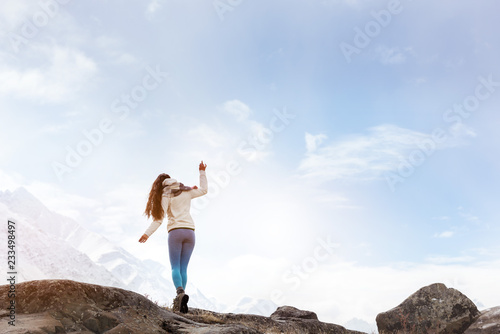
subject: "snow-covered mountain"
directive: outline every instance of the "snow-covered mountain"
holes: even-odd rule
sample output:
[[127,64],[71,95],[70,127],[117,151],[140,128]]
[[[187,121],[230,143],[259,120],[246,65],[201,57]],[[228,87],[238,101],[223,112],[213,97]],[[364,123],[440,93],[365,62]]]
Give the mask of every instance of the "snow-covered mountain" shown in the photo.
[[354,330],[367,333],[378,333],[378,331],[377,326],[375,322],[371,323],[369,323],[361,319],[357,318],[354,318],[343,324],[343,326],[347,329]]
[[230,306],[223,310],[224,313],[249,314],[261,315],[268,317],[276,310],[278,306],[273,302],[269,300],[261,299],[257,299],[248,297],[244,297],[235,305]]
[[[52,211],[45,207],[43,203],[25,189],[21,187],[12,192],[8,191],[0,192],[0,214],[5,223],[0,224],[0,231],[2,235],[6,235],[7,229],[6,219],[11,218],[16,221],[16,235],[18,282],[40,279],[57,278],[69,279],[82,282],[118,287],[148,295],[153,301],[157,301],[159,305],[170,305],[175,295],[175,291],[170,276],[170,269],[158,262],[150,260],[144,261],[137,258],[122,248],[115,245],[104,237],[86,229],[74,220]],[[190,306],[221,311],[199,291],[194,285],[190,283]],[[0,252],[0,262],[7,263],[6,252]]]

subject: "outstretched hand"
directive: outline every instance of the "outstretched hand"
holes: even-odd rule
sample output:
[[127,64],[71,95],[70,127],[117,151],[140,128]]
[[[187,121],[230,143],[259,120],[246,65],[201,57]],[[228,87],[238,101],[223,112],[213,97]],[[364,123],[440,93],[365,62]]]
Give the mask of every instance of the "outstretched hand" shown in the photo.
[[139,240],[140,243],[142,243],[146,242],[149,237],[145,234],[143,234]]
[[202,160],[199,166],[199,170],[201,170],[205,171],[205,170],[207,166],[207,165],[203,163],[203,162]]

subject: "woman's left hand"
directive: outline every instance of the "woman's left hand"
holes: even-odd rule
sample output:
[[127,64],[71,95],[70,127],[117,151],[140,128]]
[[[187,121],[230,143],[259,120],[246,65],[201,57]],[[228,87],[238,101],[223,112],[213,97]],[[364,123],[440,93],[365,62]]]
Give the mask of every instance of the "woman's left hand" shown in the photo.
[[146,242],[149,237],[145,234],[143,234],[141,238],[139,240],[140,243],[142,243]]

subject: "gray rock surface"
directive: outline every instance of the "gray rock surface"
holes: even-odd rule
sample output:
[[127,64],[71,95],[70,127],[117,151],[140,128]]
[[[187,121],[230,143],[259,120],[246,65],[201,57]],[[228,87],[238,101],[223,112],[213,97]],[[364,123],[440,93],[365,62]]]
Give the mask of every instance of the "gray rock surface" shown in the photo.
[[409,297],[398,306],[386,312],[380,313],[376,318],[378,330],[380,334],[384,334],[388,333],[392,334],[400,332],[423,333],[461,334],[476,320],[479,315],[479,311],[472,301],[457,290],[451,288],[447,288],[444,284],[436,283],[420,289]]
[[[337,325],[320,322],[313,312],[302,311],[291,307],[283,307],[278,309],[274,318],[243,314],[223,314],[192,308],[188,314],[177,314],[159,306],[140,294],[122,289],[59,279],[22,282],[16,285],[16,302],[15,327],[8,325],[9,312],[4,309],[0,314],[0,333],[32,334],[61,333],[105,333],[109,334],[134,333],[215,333],[234,334],[285,333],[313,333],[354,334],[359,332],[351,331]],[[9,305],[8,291],[10,285],[0,285],[0,305]]]
[[482,311],[480,317],[466,330],[464,334],[500,334],[500,306]]

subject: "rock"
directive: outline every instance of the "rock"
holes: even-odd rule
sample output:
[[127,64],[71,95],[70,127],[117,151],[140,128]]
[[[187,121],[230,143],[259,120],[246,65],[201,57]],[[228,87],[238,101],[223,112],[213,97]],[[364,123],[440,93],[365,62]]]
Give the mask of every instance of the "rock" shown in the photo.
[[303,311],[291,306],[282,306],[277,309],[273,314],[270,315],[271,319],[280,320],[288,319],[292,318],[305,319],[309,319],[318,320],[318,319],[317,315],[313,312],[309,311]]
[[500,334],[500,306],[482,311],[478,319],[466,330],[464,334]]
[[[13,334],[19,333],[19,334],[28,332],[34,334],[48,334],[65,333],[64,328],[60,321],[57,320],[50,316],[50,314],[46,312],[40,312],[42,313],[28,314],[21,314],[16,316],[16,326],[4,327],[0,327],[2,329],[2,333],[7,333],[7,327],[8,329],[8,333]],[[1,319],[3,323],[6,319]]]
[[472,301],[457,290],[451,288],[447,288],[444,284],[436,283],[420,289],[409,297],[398,306],[386,312],[380,313],[376,318],[378,330],[380,334],[403,332],[428,333],[440,333],[444,334],[453,333],[462,333],[476,320],[479,315],[479,311]]
[[[215,324],[239,324],[257,330],[257,333],[300,333],[307,334],[311,333],[318,334],[328,333],[335,334],[362,334],[360,332],[348,330],[341,326],[322,322],[317,319],[292,317],[281,318],[275,316],[267,317],[255,315],[243,314],[225,314],[196,309],[190,309],[190,313],[184,316],[194,321]],[[315,314],[312,312],[299,310],[289,306],[279,308],[274,314],[283,312],[285,310],[285,314],[304,315],[310,317]],[[287,309],[293,313],[288,313]]]
[[[49,328],[48,332],[61,333],[71,332],[94,333],[108,333],[119,326],[123,330],[114,332],[131,333],[159,332],[163,321],[177,322],[185,324],[189,324],[188,320],[161,308],[140,294],[117,288],[77,282],[69,280],[55,279],[30,281],[16,284],[16,321],[27,330],[18,333],[46,333],[47,324],[54,326],[56,331]],[[7,296],[8,285],[1,285],[0,290],[0,304],[7,305],[8,301]],[[0,332],[5,332],[12,329],[5,320],[0,325]],[[30,317],[35,317],[36,321],[25,321]]]
[[[0,333],[32,334],[77,332],[85,334],[96,333],[119,334],[149,333],[250,334],[273,333],[314,333],[353,334],[361,332],[350,331],[338,325],[320,322],[313,312],[303,311],[288,306],[279,308],[274,314],[275,318],[243,314],[223,314],[191,308],[188,314],[175,313],[157,305],[140,294],[122,289],[60,279],[30,281],[16,284],[16,298],[15,327],[8,325],[9,310],[0,310]],[[0,285],[0,305],[9,305],[8,292],[11,285]]]

